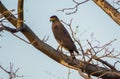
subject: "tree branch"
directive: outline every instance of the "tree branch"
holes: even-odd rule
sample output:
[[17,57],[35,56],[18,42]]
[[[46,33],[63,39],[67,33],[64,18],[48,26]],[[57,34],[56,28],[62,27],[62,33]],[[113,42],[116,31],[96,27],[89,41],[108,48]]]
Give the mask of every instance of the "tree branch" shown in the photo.
[[68,15],[76,13],[78,11],[78,7],[82,4],[83,4],[89,1],[90,0],[86,0],[82,2],[78,2],[74,0],[72,0],[73,2],[74,4],[75,2],[75,6],[70,8],[65,8],[61,10],[57,10],[62,12],[72,10],[74,10],[65,14]]
[[[57,62],[67,67],[80,71],[80,70],[85,73],[95,76],[108,79],[119,79],[120,77],[120,72],[118,71],[113,70],[102,67],[88,63],[89,62],[84,62],[80,60],[77,60],[73,61],[71,57],[72,56],[68,56],[62,53],[58,54],[58,51],[53,48],[49,45],[40,40],[30,28],[24,23],[23,22],[23,26],[26,27],[22,30],[20,30],[22,34],[23,33],[33,46],[37,49],[51,58]],[[17,20],[18,20],[11,12],[7,10],[5,6],[1,3],[1,0],[0,2],[0,13],[12,24],[16,27],[17,27]],[[107,72],[109,73],[106,73]]]
[[[101,59],[95,55],[94,54],[92,58],[102,63],[107,66],[113,70],[116,70],[117,72],[117,69],[106,61],[105,61]],[[89,45],[93,51],[95,54],[96,52],[89,41],[87,39],[87,41]]]
[[24,0],[18,0],[18,17],[17,28],[20,27],[24,26],[23,25],[24,17],[23,10],[24,12],[23,8]]
[[17,75],[17,73],[19,69],[20,68],[14,69],[13,68],[13,64],[10,63],[10,65],[9,70],[6,69],[0,65],[0,69],[1,69],[6,73],[9,75],[9,79],[13,79],[19,77],[19,78],[24,77],[23,75],[21,76]]
[[103,10],[115,21],[119,26],[120,24],[120,13],[116,10],[118,9],[116,9],[105,0],[93,0],[93,2],[94,2]]

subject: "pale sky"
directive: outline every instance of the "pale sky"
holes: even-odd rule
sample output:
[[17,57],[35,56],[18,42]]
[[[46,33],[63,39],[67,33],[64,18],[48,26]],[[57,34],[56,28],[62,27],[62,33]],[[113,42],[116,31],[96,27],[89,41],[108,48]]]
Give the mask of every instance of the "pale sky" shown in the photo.
[[[88,2],[79,6],[79,9],[77,13],[69,15],[65,15],[65,13],[58,12],[57,10],[64,8],[70,7],[74,7],[74,3],[70,0],[54,0],[50,1],[46,0],[25,0],[24,7],[24,9],[25,23],[30,26],[31,29],[35,32],[37,36],[41,39],[45,36],[49,36],[47,43],[52,46],[52,47],[57,48],[58,44],[54,38],[51,28],[51,24],[49,20],[49,17],[53,15],[57,15],[58,16],[60,20],[64,20],[65,22],[69,22],[72,18],[73,20],[72,27],[74,30],[76,26],[79,26],[78,32],[79,31],[78,35],[80,39],[82,44],[85,45],[87,39],[90,40],[90,36],[93,32],[94,33],[94,37],[101,42],[102,45],[114,39],[118,40],[113,43],[113,47],[117,50],[119,50],[120,45],[120,27],[107,15],[95,4],[91,1]],[[23,75],[26,76],[21,79],[67,79],[68,68],[63,66],[62,65],[57,63],[53,60],[48,57],[47,56],[36,49],[31,45],[26,43],[15,37],[11,34],[8,32],[4,31],[4,33],[0,33],[4,36],[0,38],[0,46],[3,48],[0,48],[0,65],[1,65],[7,69],[9,68],[9,64],[10,62],[14,63],[15,68],[20,68],[18,75]],[[17,0],[1,0],[9,10],[18,8],[17,7]],[[71,72],[70,79],[82,79],[79,75],[77,71],[71,70]],[[7,79],[8,76],[2,71],[0,69],[0,78]],[[21,33],[17,33],[17,35],[25,39],[25,38]],[[10,23],[6,23],[7,26],[13,27]],[[111,1],[112,3],[112,0],[108,0]],[[18,79],[20,78],[15,78]]]

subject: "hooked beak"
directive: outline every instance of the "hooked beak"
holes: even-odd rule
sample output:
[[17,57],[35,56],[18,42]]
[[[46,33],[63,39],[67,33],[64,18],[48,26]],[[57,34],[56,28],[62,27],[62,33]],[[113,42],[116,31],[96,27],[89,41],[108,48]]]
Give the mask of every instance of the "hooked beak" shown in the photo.
[[50,22],[54,20],[53,18],[50,18]]

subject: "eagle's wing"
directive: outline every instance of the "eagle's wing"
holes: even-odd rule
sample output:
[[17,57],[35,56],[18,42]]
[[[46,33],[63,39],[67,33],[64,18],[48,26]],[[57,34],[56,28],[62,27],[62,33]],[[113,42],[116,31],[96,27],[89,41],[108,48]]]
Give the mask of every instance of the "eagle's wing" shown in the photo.
[[57,40],[60,40],[61,46],[62,46],[68,50],[75,50],[76,48],[73,41],[65,27],[64,27],[62,23],[59,23],[57,27],[58,27],[57,33],[58,32],[59,33],[56,37]]

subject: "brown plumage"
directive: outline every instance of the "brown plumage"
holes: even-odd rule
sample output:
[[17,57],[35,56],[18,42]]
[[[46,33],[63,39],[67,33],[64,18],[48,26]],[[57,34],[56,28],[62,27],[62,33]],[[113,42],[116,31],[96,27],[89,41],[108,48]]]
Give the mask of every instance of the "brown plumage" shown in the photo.
[[74,60],[75,58],[74,51],[78,54],[80,53],[78,52],[76,47],[68,32],[64,26],[59,20],[57,16],[51,16],[50,19],[51,22],[52,20],[52,30],[55,38],[61,47],[63,47],[70,52],[71,55]]

